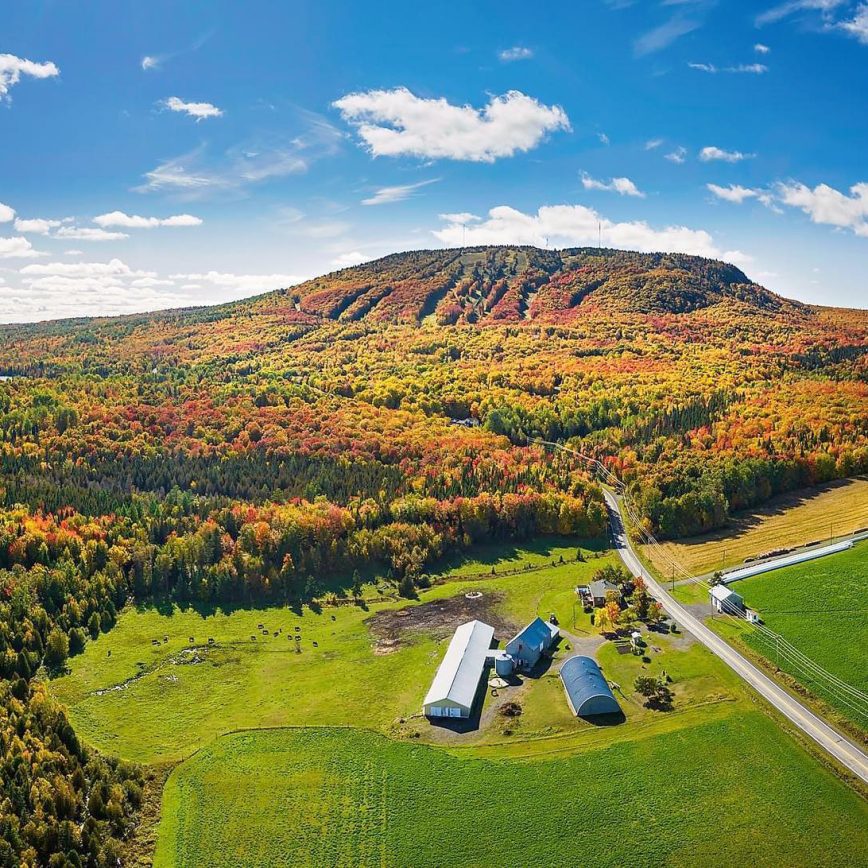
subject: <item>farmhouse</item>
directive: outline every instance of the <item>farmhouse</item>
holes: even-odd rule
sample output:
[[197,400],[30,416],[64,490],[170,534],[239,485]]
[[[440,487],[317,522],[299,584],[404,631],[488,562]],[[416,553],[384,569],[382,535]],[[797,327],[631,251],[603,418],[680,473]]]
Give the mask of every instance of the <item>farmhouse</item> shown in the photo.
[[515,661],[517,668],[532,669],[541,656],[553,646],[559,636],[558,626],[545,622],[542,618],[538,617],[531,622],[507,644],[505,650]]
[[494,628],[477,620],[458,626],[424,700],[423,708],[425,716],[440,718],[444,717],[469,718],[494,634]]
[[575,715],[581,717],[589,717],[620,712],[620,707],[598,665],[592,658],[585,656],[576,656],[567,660],[561,668],[560,672],[569,705]]
[[711,588],[710,595],[710,599],[712,607],[715,612],[727,614],[740,614],[744,612],[745,608],[744,601],[742,597],[723,584],[719,584]]
[[600,608],[606,604],[606,594],[609,592],[614,592],[620,595],[620,591],[617,585],[607,580],[597,580],[590,583],[589,588],[589,594],[595,607]]

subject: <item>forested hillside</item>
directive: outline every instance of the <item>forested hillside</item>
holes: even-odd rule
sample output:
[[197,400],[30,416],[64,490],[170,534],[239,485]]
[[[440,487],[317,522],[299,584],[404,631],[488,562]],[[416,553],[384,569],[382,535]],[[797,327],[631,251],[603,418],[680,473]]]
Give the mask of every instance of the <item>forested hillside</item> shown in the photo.
[[41,665],[56,669],[113,621],[128,599],[298,603],[332,592],[352,594],[360,574],[376,566],[408,596],[442,556],[481,541],[558,533],[590,537],[604,533],[601,489],[578,462],[528,442],[533,438],[564,440],[604,462],[630,485],[651,529],[668,538],[721,526],[731,512],[799,487],[868,471],[868,315],[864,312],[813,308],[778,297],[727,264],[680,255],[650,255],[591,249],[476,248],[400,254],[236,304],[104,320],[80,320],[0,328],[0,648],[4,793],[1,865],[61,851],[108,863],[141,798],[136,771],[88,756],[34,678]]

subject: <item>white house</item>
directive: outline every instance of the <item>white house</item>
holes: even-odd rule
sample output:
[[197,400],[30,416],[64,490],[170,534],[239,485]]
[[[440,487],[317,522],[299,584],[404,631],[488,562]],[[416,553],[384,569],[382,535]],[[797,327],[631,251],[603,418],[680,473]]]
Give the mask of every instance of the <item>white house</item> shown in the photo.
[[727,614],[740,615],[744,613],[745,607],[743,598],[725,585],[720,584],[712,587],[710,593],[710,600],[712,607],[715,612]]

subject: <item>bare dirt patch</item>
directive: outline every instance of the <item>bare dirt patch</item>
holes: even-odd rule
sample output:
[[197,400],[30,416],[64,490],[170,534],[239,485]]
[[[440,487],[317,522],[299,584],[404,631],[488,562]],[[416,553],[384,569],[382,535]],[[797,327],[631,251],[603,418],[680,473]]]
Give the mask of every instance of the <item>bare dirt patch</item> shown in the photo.
[[452,634],[457,626],[471,620],[478,619],[494,627],[496,636],[501,639],[512,636],[517,630],[516,626],[498,613],[495,608],[504,595],[498,592],[485,592],[479,598],[469,599],[463,595],[433,601],[396,610],[381,611],[366,620],[366,624],[376,638],[375,654],[387,654],[396,651],[409,634],[422,632],[440,640]]

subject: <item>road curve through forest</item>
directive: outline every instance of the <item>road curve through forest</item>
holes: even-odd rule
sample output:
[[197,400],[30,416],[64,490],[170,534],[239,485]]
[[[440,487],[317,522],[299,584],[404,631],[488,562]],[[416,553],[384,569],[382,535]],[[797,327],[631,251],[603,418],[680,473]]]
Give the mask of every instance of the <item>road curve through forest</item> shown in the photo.
[[622,560],[633,575],[641,575],[651,593],[660,603],[671,618],[690,632],[797,727],[862,781],[868,784],[868,756],[854,743],[833,728],[763,673],[674,599],[650,574],[636,555],[626,533],[618,499],[609,490],[605,492],[614,543]]

